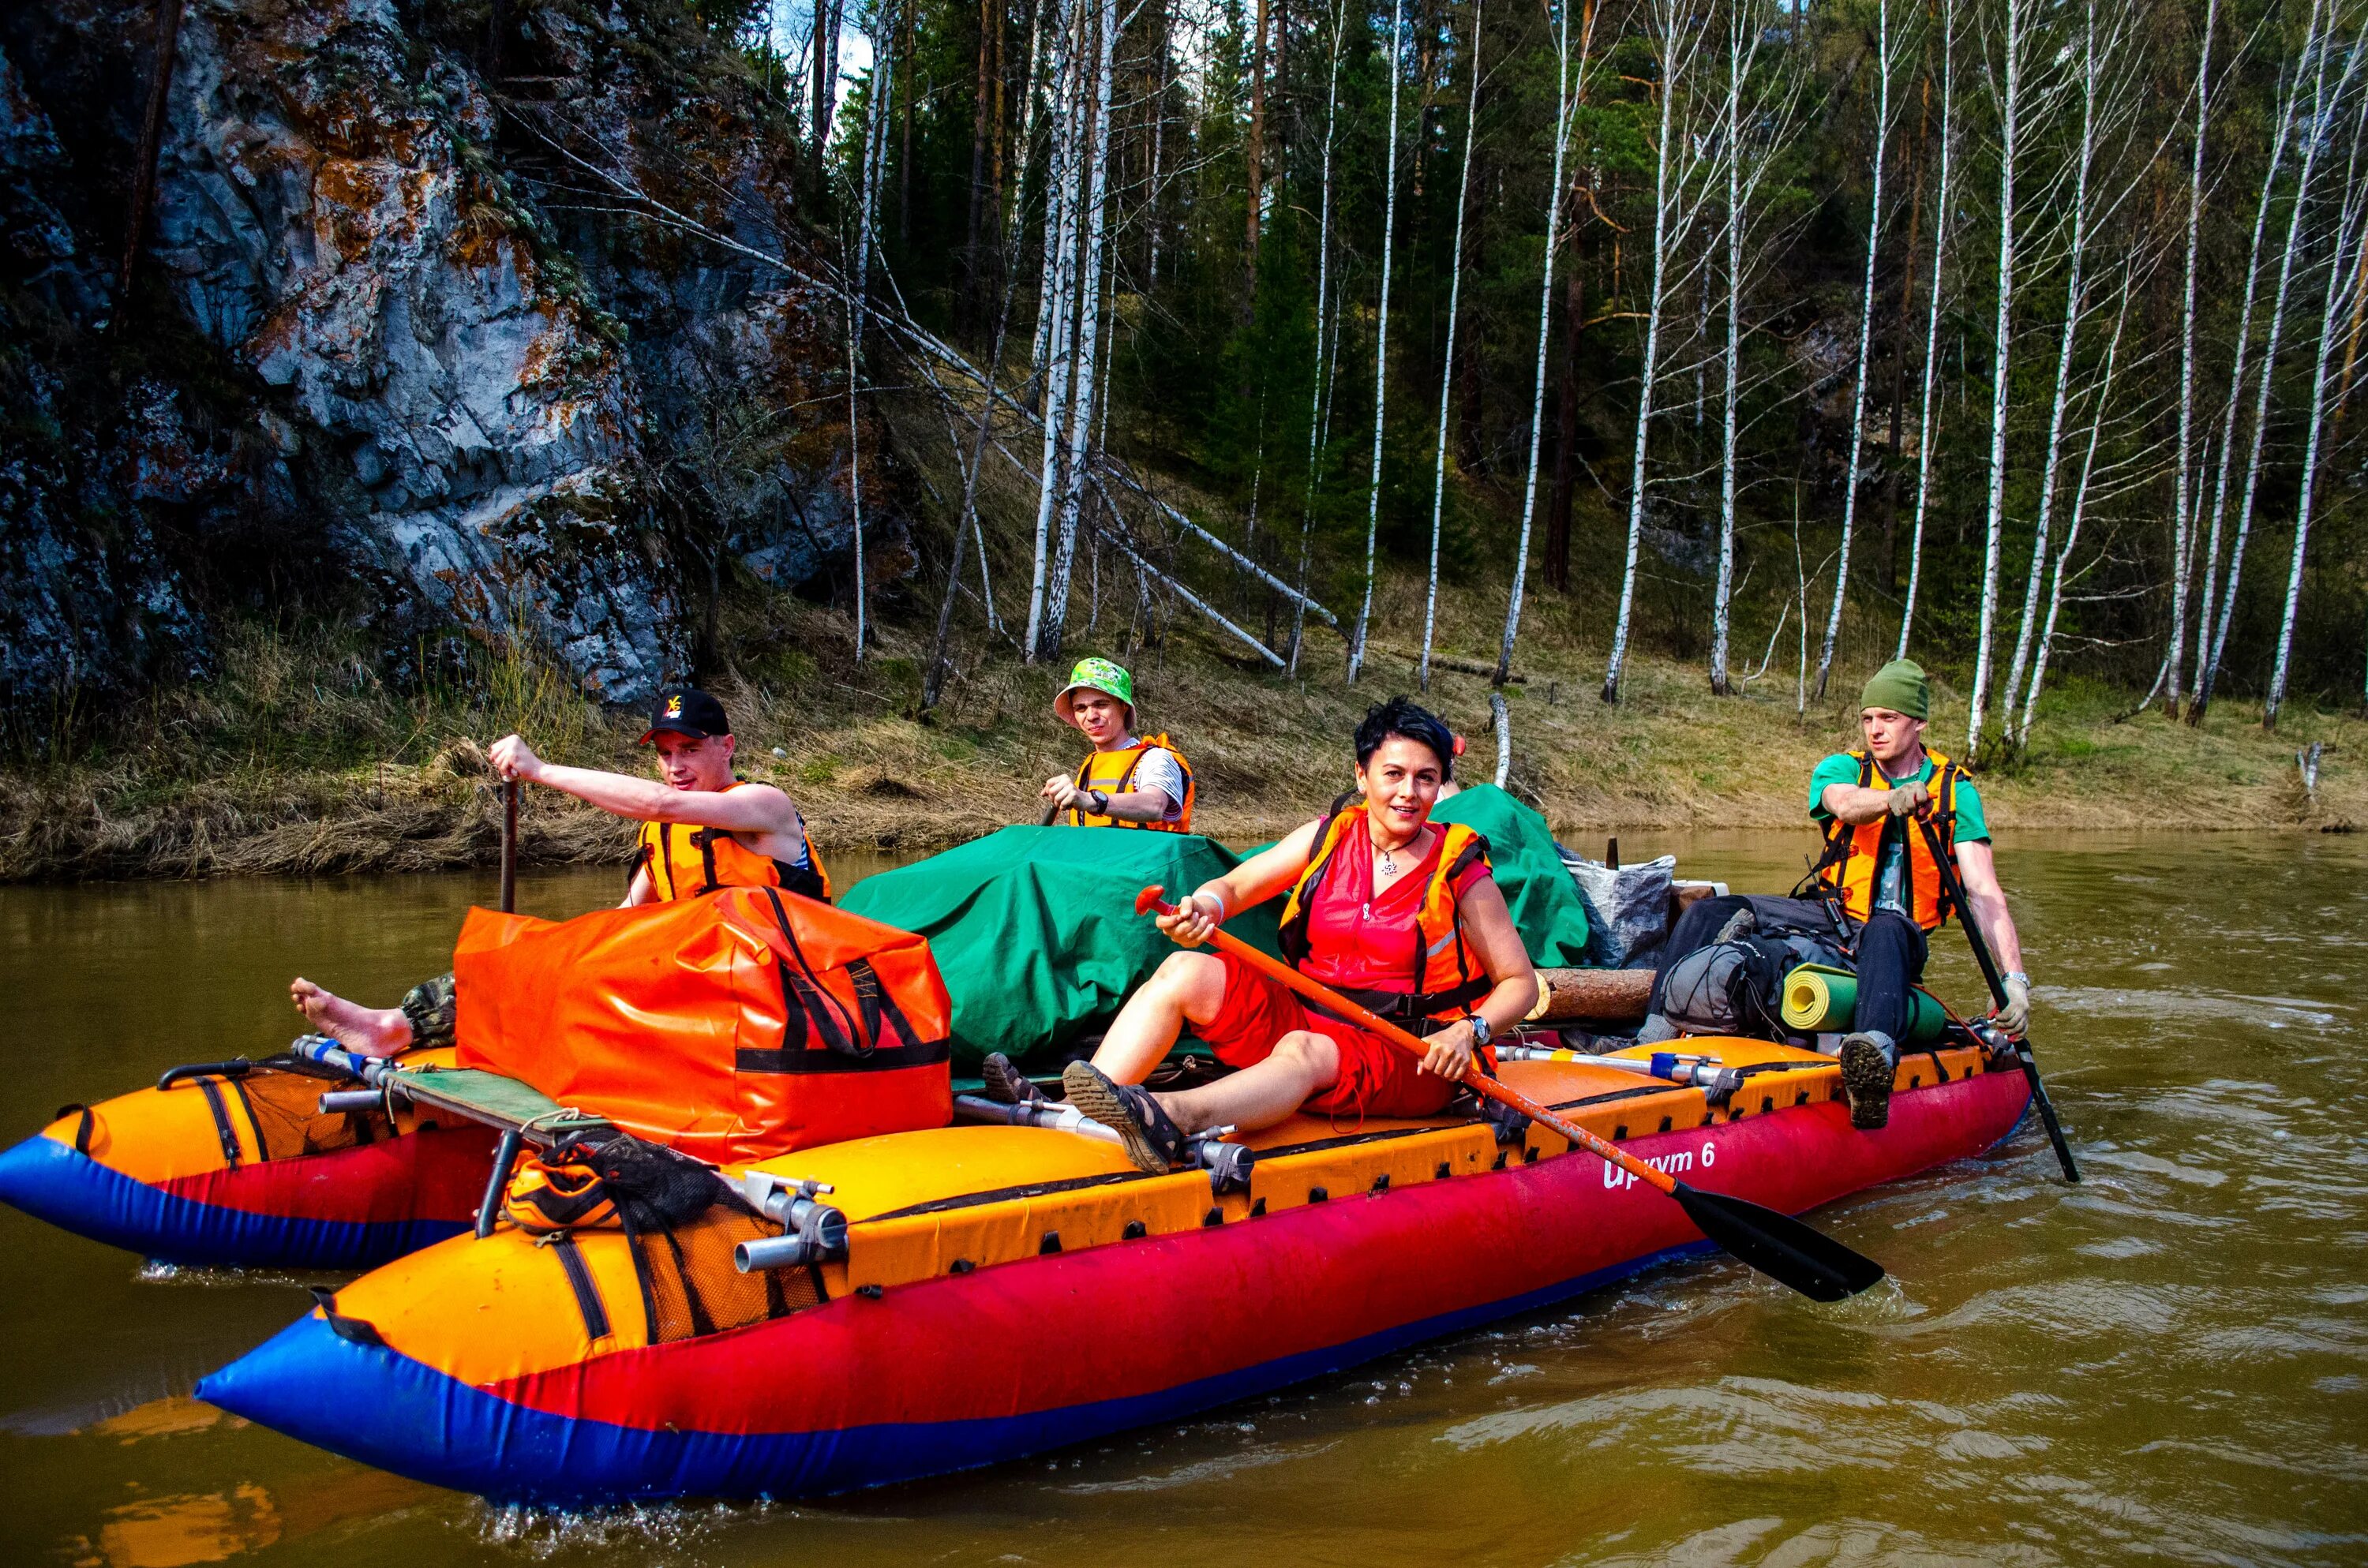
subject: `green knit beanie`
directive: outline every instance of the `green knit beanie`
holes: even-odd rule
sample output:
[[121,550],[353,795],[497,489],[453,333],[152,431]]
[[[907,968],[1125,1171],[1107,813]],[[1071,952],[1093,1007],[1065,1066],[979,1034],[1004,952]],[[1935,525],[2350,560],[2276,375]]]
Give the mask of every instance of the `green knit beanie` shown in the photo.
[[1861,694],[1861,708],[1887,710],[1918,720],[1930,720],[1930,685],[1925,671],[1915,661],[1896,660],[1883,666],[1866,684]]

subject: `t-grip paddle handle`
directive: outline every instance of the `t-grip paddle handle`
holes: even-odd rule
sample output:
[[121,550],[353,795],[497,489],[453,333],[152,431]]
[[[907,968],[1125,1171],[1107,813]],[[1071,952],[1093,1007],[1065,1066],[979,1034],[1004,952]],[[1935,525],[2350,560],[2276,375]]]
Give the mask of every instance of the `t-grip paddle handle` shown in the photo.
[[[1482,1073],[1476,1063],[1467,1068],[1463,1081],[1478,1094],[1517,1110],[1676,1201],[1707,1240],[1791,1288],[1821,1301],[1838,1301],[1868,1289],[1884,1277],[1881,1266],[1793,1218],[1733,1196],[1702,1191],[1647,1164]],[[1248,945],[1220,928],[1210,933],[1215,946],[1336,1015],[1421,1058],[1428,1049],[1411,1034],[1314,979]],[[1163,886],[1143,888],[1136,900],[1137,913],[1175,914],[1178,906],[1163,901]]]

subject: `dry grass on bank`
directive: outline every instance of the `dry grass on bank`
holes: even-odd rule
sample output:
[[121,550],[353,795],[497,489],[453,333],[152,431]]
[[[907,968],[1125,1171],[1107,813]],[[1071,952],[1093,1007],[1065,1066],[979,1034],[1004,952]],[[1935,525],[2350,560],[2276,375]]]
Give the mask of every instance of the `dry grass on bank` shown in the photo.
[[[598,710],[531,665],[498,662],[450,687],[398,696],[354,653],[329,642],[250,631],[229,640],[216,680],[155,698],[80,756],[0,770],[0,879],[420,870],[484,863],[495,853],[499,804],[481,748],[512,728],[559,761],[636,769],[640,716]],[[1075,767],[1081,744],[1048,710],[1060,674],[969,650],[936,715],[916,721],[922,634],[892,623],[871,658],[854,665],[848,616],[782,598],[745,613],[734,673],[715,683],[740,726],[745,773],[781,783],[812,816],[822,845],[916,850],[959,842],[1034,814],[1033,794],[1047,775]],[[1520,684],[1508,688],[1515,790],[1541,806],[1569,842],[1623,826],[1799,826],[1809,768],[1851,737],[1850,705],[1879,649],[1838,667],[1832,698],[1796,717],[1791,671],[1772,671],[1733,699],[1712,699],[1699,667],[1645,654],[1632,659],[1622,704],[1599,701],[1603,648],[1566,604],[1541,594],[1524,629]],[[2279,735],[2262,733],[2256,705],[2224,700],[2199,732],[2151,712],[2117,723],[2133,697],[2072,678],[2050,692],[2029,756],[1981,780],[2001,828],[2341,828],[2368,819],[2368,722],[2291,708]],[[1420,583],[1392,578],[1377,596],[1375,653],[1358,688],[1343,686],[1343,644],[1326,630],[1312,632],[1302,679],[1277,675],[1212,628],[1179,619],[1158,647],[1118,648],[1105,624],[1076,645],[1118,655],[1134,670],[1147,727],[1171,731],[1201,779],[1201,827],[1235,843],[1256,842],[1317,811],[1349,779],[1348,737],[1367,701],[1413,686],[1409,651],[1421,626]],[[522,851],[531,862],[623,862],[631,829],[547,791],[527,791]],[[1485,678],[1440,670],[1430,699],[1473,744],[1468,776],[1486,778],[1495,765]],[[1480,589],[1450,589],[1441,602],[1441,653],[1475,663],[1489,659],[1501,599]],[[1965,697],[1942,683],[1933,737],[1942,750],[1964,733]],[[2315,801],[2301,790],[2293,753],[2314,739],[2328,747]]]

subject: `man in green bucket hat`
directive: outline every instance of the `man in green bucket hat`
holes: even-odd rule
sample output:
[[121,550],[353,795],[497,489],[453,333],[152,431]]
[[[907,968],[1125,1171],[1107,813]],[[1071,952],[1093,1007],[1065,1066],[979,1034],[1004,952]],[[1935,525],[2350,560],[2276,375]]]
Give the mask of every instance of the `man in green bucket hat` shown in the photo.
[[1053,704],[1059,718],[1077,728],[1094,747],[1074,774],[1054,775],[1039,792],[1050,809],[1071,825],[1190,832],[1196,789],[1190,765],[1164,733],[1145,739],[1136,738],[1133,680],[1129,673],[1112,661],[1092,656],[1079,661]]

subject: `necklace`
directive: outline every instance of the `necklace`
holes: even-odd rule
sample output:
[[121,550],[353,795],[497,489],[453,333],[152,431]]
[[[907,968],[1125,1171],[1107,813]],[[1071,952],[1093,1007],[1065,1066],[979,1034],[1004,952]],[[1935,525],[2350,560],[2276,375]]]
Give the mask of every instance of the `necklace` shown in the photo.
[[1421,835],[1418,828],[1416,835],[1408,840],[1395,846],[1386,846],[1375,841],[1374,846],[1377,866],[1382,875],[1394,880],[1399,875],[1400,869],[1395,858],[1395,848],[1408,847]]

